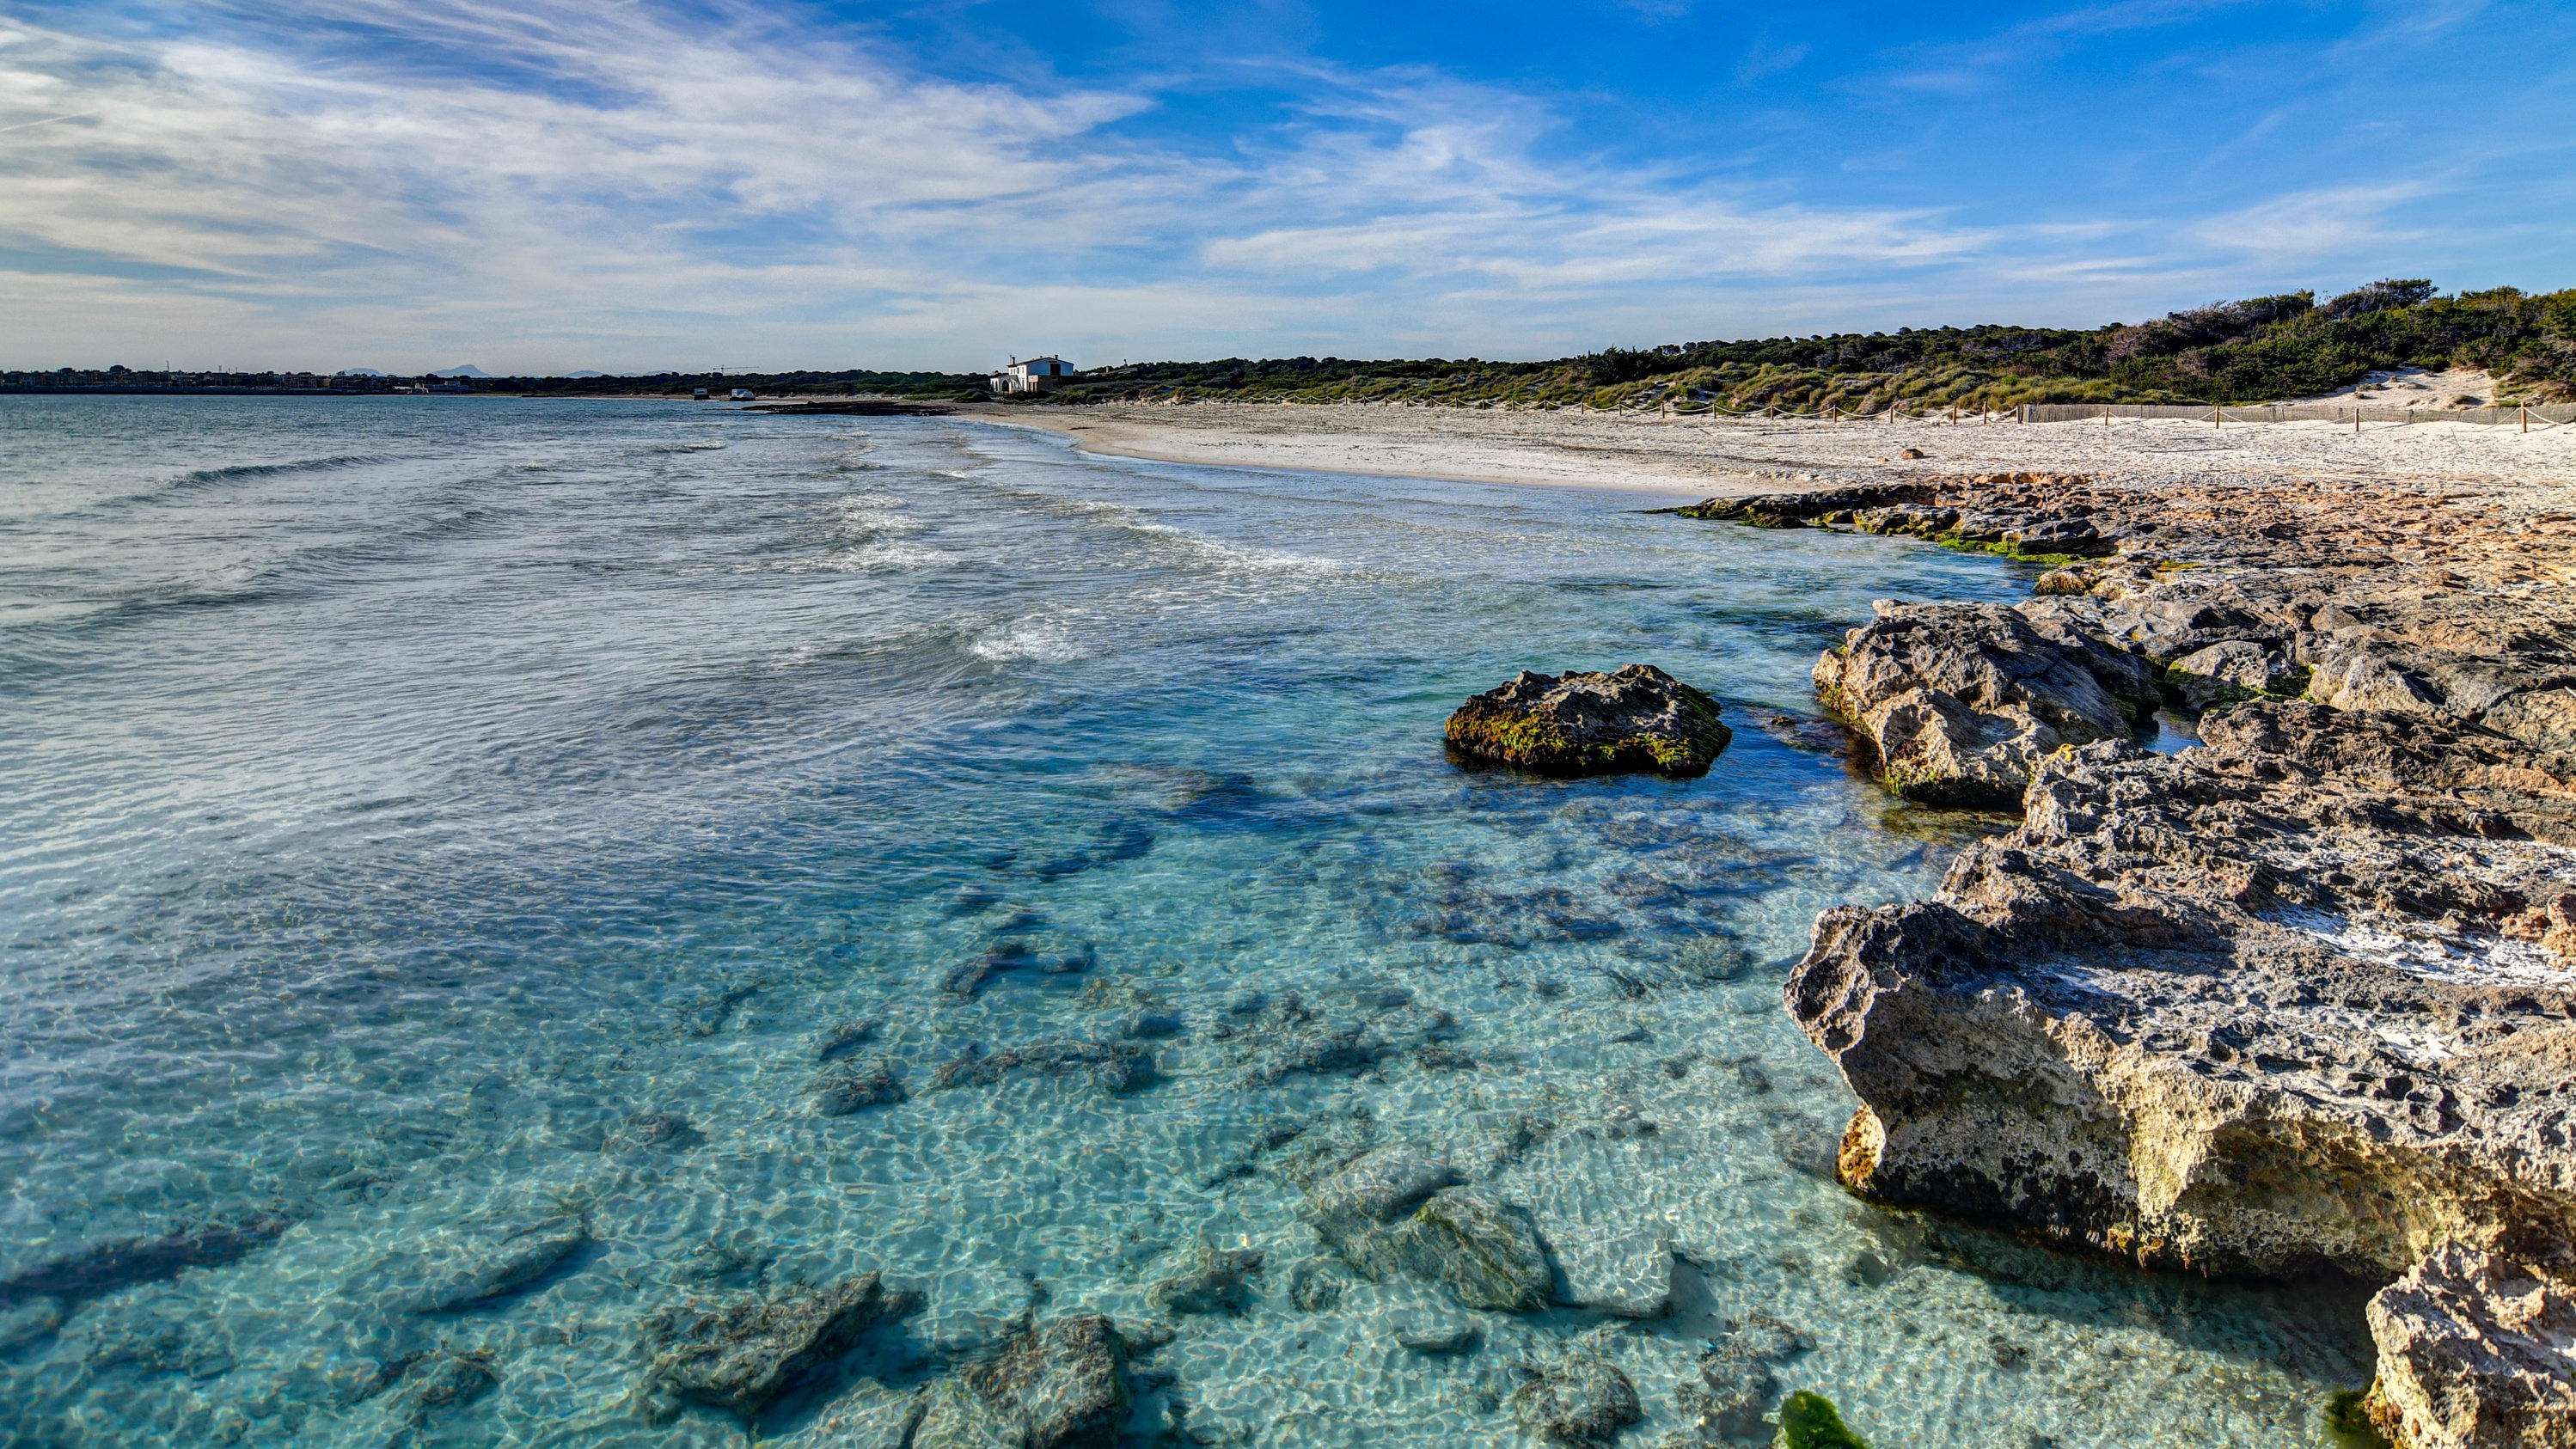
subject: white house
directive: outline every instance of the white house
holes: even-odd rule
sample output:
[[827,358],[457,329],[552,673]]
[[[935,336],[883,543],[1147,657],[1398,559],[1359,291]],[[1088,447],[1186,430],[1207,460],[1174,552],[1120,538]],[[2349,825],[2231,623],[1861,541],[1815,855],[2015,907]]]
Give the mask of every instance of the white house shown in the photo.
[[1005,371],[992,377],[989,383],[997,393],[1023,393],[1048,391],[1059,385],[1061,380],[1072,377],[1078,369],[1061,358],[1049,356],[1022,360],[1015,359]]

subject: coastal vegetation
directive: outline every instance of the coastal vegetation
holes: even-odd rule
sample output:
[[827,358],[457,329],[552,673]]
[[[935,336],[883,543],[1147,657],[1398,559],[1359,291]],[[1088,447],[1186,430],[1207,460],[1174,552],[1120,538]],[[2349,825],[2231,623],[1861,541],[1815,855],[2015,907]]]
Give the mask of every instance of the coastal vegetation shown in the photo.
[[2576,400],[2576,288],[2538,295],[2507,287],[2443,296],[2426,280],[2380,281],[2322,301],[2307,290],[2214,304],[2135,324],[2061,330],[1996,324],[1618,348],[1552,361],[1287,359],[1141,363],[1087,371],[1045,401],[1368,402],[1477,407],[1653,408],[1684,412],[1760,409],[1878,413],[1888,409],[1997,408],[2044,402],[2181,403],[2264,400],[2325,393],[2401,367],[2478,367],[2496,374],[2507,394],[2543,401]]
[[[2000,324],[1620,347],[1554,360],[1284,358],[1146,362],[1085,370],[1048,391],[1001,398],[1016,405],[1155,402],[1368,403],[1508,409],[1573,407],[1703,413],[1999,409],[2038,403],[2204,404],[2267,401],[2328,393],[2398,369],[2480,368],[2497,378],[2496,401],[2576,401],[2576,288],[2537,294],[2509,286],[2441,295],[2429,279],[2386,279],[2323,300],[2306,290],[2210,304],[2143,322],[2072,330]],[[746,388],[769,400],[864,397],[996,401],[985,374],[858,369],[450,379],[262,374],[159,374],[117,369],[0,374],[0,391],[383,391],[411,385],[529,397],[668,396]]]

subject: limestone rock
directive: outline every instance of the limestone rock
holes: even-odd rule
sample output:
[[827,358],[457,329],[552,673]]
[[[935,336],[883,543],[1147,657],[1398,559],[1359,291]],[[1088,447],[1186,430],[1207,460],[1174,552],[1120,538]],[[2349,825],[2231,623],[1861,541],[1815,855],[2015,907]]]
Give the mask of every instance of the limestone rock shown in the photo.
[[1374,1335],[1414,1352],[1437,1356],[1468,1352],[1482,1337],[1479,1324],[1440,1288],[1399,1279],[1388,1283],[1353,1286],[1341,1299],[1341,1310],[1366,1322]]
[[1563,1446],[1588,1446],[1608,1444],[1624,1429],[1643,1419],[1643,1409],[1631,1381],[1617,1366],[1594,1354],[1580,1351],[1553,1361],[1516,1363],[1513,1370],[1523,1381],[1510,1397],[1514,1415],[1527,1432]]
[[1531,1311],[1546,1305],[1551,1278],[1543,1251],[1524,1211],[1476,1189],[1454,1188],[1432,1194],[1394,1234],[1397,1258],[1411,1271],[1447,1285],[1467,1306],[1504,1311]]
[[509,1218],[464,1222],[435,1237],[392,1253],[359,1276],[351,1287],[360,1296],[374,1298],[386,1307],[418,1314],[463,1311],[522,1291],[554,1270],[591,1240],[587,1225],[577,1217],[566,1215],[540,1218]]
[[[2129,720],[2086,659],[2110,652],[2090,643],[2074,648],[2052,641],[2022,613],[1999,606],[1910,605],[1880,600],[1875,623],[1848,632],[1843,646],[1821,656],[1812,675],[1826,708],[1857,725],[1875,748],[1882,775],[1897,793],[1932,803],[1977,808],[2008,808],[2016,802],[2036,763],[2064,745],[2127,737]],[[2133,687],[2126,663],[2117,666],[2123,688]]]
[[0,1355],[6,1355],[59,1331],[66,1315],[63,1303],[53,1297],[30,1298],[0,1311]]
[[939,1067],[931,1081],[935,1091],[968,1085],[989,1086],[1020,1077],[1088,1076],[1105,1090],[1117,1095],[1136,1090],[1155,1080],[1150,1051],[1132,1042],[1050,1038],[992,1053],[976,1048]]
[[2370,1400],[2372,1415],[2390,1437],[2407,1449],[2538,1449],[2576,1442],[2576,1295],[2569,1284],[2535,1268],[2449,1240],[2437,1246],[2402,1278],[2373,1297],[2366,1312],[2380,1355],[2379,1377]]
[[1351,1267],[1376,1282],[1403,1273],[1446,1285],[1471,1307],[1525,1312],[1545,1305],[1551,1279],[1544,1252],[1525,1211],[1479,1190],[1452,1186],[1458,1175],[1447,1163],[1411,1148],[1393,1147],[1372,1152],[1317,1185],[1308,1196],[1306,1218]]
[[1160,1312],[1187,1315],[1218,1313],[1240,1314],[1259,1297],[1249,1278],[1261,1270],[1265,1255],[1259,1250],[1201,1248],[1179,1273],[1154,1283],[1147,1292],[1148,1302]]
[[1106,1316],[1076,1312],[1026,1332],[992,1359],[966,1366],[935,1387],[912,1439],[913,1449],[1108,1449],[1128,1406],[1124,1341]]
[[808,1086],[817,1115],[829,1117],[846,1116],[868,1107],[899,1104],[909,1097],[887,1064],[841,1061],[818,1073]]
[[291,1224],[289,1218],[261,1212],[234,1222],[212,1223],[158,1237],[109,1239],[29,1266],[0,1279],[0,1308],[39,1298],[61,1299],[68,1305],[137,1284],[166,1280],[191,1267],[209,1267],[230,1263],[281,1235]]
[[805,1430],[783,1441],[764,1438],[760,1443],[781,1445],[781,1449],[907,1449],[927,1409],[930,1391],[894,1389],[863,1380],[838,1397]]
[[2167,680],[2195,712],[2256,697],[2296,692],[2291,686],[2299,679],[2299,671],[2279,649],[2241,640],[2207,646],[2175,660],[2167,670]]
[[2308,704],[2265,701],[2207,722],[2202,749],[2174,758],[2103,742],[2041,765],[2020,830],[1964,851],[1930,902],[1826,912],[1786,991],[1789,1008],[1865,1103],[1843,1145],[1841,1175],[1866,1195],[2015,1223],[2157,1265],[2276,1276],[2324,1268],[2393,1278],[2444,1236],[2486,1243],[2510,1232],[2576,1239],[2576,1149],[2568,1145],[2561,1085],[2576,1054],[2576,980],[2539,971],[2498,928],[2556,890],[2576,829],[2576,787],[2502,735],[2423,717],[2343,715]]
[[1431,1355],[1453,1355],[1473,1349],[1481,1332],[1472,1317],[1437,1305],[1391,1312],[1382,1319],[1382,1329],[1389,1338],[1408,1350]]
[[1459,1174],[1448,1162],[1410,1146],[1392,1146],[1371,1151],[1317,1184],[1307,1197],[1306,1217],[1328,1242],[1338,1245],[1362,1239],[1401,1219],[1404,1214],[1434,1192],[1460,1182]]
[[1632,664],[1610,673],[1569,672],[1555,678],[1524,671],[1508,684],[1470,699],[1447,720],[1446,739],[1461,754],[1545,774],[1574,776],[1639,771],[1686,777],[1702,776],[1733,737],[1714,700],[1651,665]]
[[820,1290],[795,1292],[774,1299],[748,1294],[700,1300],[655,1313],[644,1322],[644,1340],[650,1356],[647,1380],[675,1395],[740,1413],[751,1414],[814,1364],[843,1352],[871,1326],[913,1312],[920,1304],[919,1294],[886,1288],[874,1272]]

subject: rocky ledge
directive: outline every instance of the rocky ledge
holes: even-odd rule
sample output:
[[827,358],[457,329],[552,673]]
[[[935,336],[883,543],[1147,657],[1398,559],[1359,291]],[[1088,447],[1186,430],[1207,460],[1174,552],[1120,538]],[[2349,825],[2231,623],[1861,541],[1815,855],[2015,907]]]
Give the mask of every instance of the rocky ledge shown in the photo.
[[[1838,1156],[1842,1180],[1866,1197],[2010,1224],[2150,1267],[2274,1278],[2337,1274],[2383,1285],[2368,1309],[2382,1364],[2368,1404],[2380,1426],[2408,1449],[2576,1444],[2576,771],[2576,522],[2454,487],[2334,484],[2110,488],[2082,478],[2007,476],[1894,484],[1885,496],[1736,500],[1713,513],[1922,536],[2027,555],[2055,542],[2041,596],[2016,606],[1890,604],[1817,663],[1819,692],[1874,748],[1891,787],[1921,799],[2022,809],[2018,827],[1963,852],[1928,901],[1824,913],[1784,992],[1789,1009],[1862,1100]],[[2201,716],[2199,749],[2157,755],[2131,733],[2151,708]]]
[[1570,672],[1554,677],[1524,671],[1507,684],[1469,699],[1447,720],[1446,737],[1451,748],[1466,758],[1503,764],[1542,774],[1576,776],[1638,771],[1688,778],[1703,775],[1733,737],[1713,699],[1652,666],[1632,663],[1614,672]]

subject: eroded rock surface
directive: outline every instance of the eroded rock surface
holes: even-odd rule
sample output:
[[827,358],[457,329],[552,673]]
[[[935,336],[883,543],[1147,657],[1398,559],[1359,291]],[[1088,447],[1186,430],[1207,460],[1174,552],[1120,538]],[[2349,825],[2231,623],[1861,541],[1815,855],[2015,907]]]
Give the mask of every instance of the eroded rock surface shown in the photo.
[[2366,1311],[2381,1351],[2380,1372],[2368,1403],[2373,1419],[2395,1440],[2409,1444],[2542,1446],[2570,1443],[2569,1425],[2576,1422],[2576,1293],[2550,1272],[2453,1242],[2437,1248],[2404,1277],[2375,1296]]
[[1685,777],[1702,776],[1733,737],[1713,699],[1650,665],[1630,664],[1614,672],[1570,672],[1554,677],[1524,671],[1507,684],[1469,699],[1446,722],[1447,743],[1463,755],[1544,774],[1574,776],[1637,771]]
[[2036,763],[2063,746],[2128,737],[2140,712],[2154,706],[2153,686],[2129,659],[2082,638],[2050,637],[2015,609],[1992,605],[1910,605],[1880,600],[1876,622],[1850,631],[1841,647],[1825,654],[1813,669],[1816,688],[1827,708],[1855,724],[1875,750],[1883,777],[1893,791],[1928,803],[1965,808],[2008,808],[2019,799]]
[[[1918,798],[2021,805],[2020,828],[1963,852],[1932,899],[1873,911],[1828,910],[1786,990],[1788,1007],[1863,1100],[1840,1151],[1840,1175],[1865,1195],[2010,1223],[2151,1265],[2278,1278],[2334,1271],[2389,1283],[2371,1312],[2382,1353],[2382,1421],[2411,1449],[2576,1443],[2563,1318],[2576,1277],[2576,760],[2576,549],[2561,521],[2531,527],[2465,496],[2379,487],[2109,489],[2085,480],[1941,479],[1925,496],[1812,520],[2026,553],[2042,522],[2079,520],[2099,543],[2044,577],[2044,595],[2017,606],[1892,605],[1817,665],[1819,689],[1878,746],[1891,785]],[[2156,756],[2129,742],[2124,718],[2157,698],[2183,712],[2205,708],[2199,750]]]

